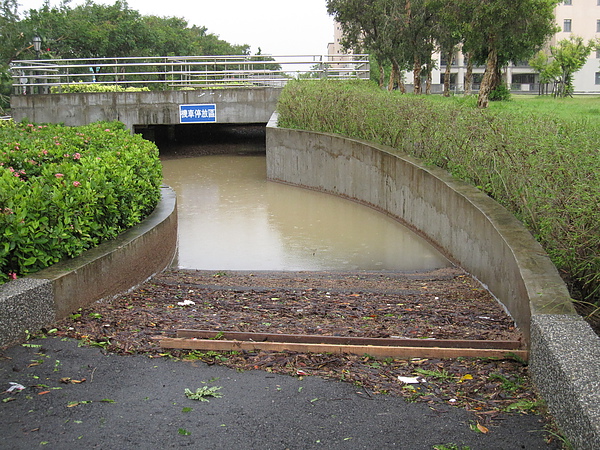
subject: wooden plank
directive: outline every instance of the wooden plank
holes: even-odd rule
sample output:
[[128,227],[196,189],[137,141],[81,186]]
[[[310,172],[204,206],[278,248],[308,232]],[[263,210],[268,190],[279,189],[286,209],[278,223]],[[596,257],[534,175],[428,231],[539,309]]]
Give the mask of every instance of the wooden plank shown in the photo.
[[364,345],[412,347],[469,348],[515,350],[521,348],[521,342],[517,341],[471,340],[412,339],[392,338],[374,338],[335,336],[282,334],[242,332],[181,329],[177,331],[177,338],[191,338],[214,339],[218,336],[226,340],[235,340],[259,342],[279,342],[348,345]]
[[304,353],[347,353],[359,355],[367,354],[377,358],[391,357],[396,358],[439,358],[474,357],[497,357],[501,358],[508,357],[512,354],[524,360],[528,360],[528,352],[522,350],[494,349],[453,348],[385,346],[351,345],[276,342],[257,342],[230,340],[215,340],[180,338],[162,338],[159,345],[164,348],[179,349],[223,351],[257,351],[261,350],[270,351],[290,351]]

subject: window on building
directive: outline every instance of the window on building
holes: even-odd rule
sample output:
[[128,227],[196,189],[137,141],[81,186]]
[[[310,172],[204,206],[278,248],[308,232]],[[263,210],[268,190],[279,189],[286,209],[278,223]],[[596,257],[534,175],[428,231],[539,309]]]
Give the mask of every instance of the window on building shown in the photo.
[[[564,0],[564,5],[572,5],[572,0]],[[600,0],[598,0],[599,1],[600,3]]]
[[571,28],[572,20],[570,19],[564,19],[563,26],[563,32],[571,32]]
[[534,74],[513,74],[512,77],[512,83],[515,84],[531,84],[535,83],[535,79],[536,75]]
[[596,58],[599,59],[600,59],[600,50],[596,50]]
[[597,22],[597,28],[596,32],[600,32],[600,19],[598,19]]
[[[447,64],[447,61],[446,54],[441,54],[440,57],[440,66],[444,66],[444,68]],[[452,61],[451,66],[457,66],[458,64],[458,55],[454,53]]]
[[596,72],[595,75],[595,83],[596,85],[600,85],[600,72]]

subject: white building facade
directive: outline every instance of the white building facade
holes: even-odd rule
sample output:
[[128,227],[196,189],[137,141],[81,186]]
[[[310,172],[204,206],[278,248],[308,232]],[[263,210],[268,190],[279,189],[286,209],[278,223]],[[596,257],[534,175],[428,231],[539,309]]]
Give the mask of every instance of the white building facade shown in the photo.
[[[556,9],[555,15],[557,24],[562,29],[552,38],[551,45],[556,44],[559,40],[567,39],[571,36],[580,36],[586,41],[600,38],[600,0],[564,0]],[[600,51],[592,51],[585,65],[581,70],[574,74],[574,83],[575,93],[600,93]]]

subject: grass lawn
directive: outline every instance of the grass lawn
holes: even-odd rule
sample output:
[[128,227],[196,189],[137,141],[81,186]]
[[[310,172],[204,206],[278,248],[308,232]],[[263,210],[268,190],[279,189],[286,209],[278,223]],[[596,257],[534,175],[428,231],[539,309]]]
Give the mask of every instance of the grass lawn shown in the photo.
[[600,123],[600,96],[594,95],[580,95],[572,97],[562,98],[555,98],[551,96],[527,95],[512,95],[510,101],[506,102],[490,102],[490,109],[513,109],[526,112],[529,111],[550,115],[561,119],[570,120],[588,120],[593,123],[596,122]]

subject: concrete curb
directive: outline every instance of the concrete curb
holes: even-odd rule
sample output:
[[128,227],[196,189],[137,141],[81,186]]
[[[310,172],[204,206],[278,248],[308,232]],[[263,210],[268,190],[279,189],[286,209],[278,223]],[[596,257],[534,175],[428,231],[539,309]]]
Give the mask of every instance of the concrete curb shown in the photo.
[[524,333],[530,348],[530,373],[535,384],[561,428],[574,447],[580,449],[600,449],[600,339],[575,312],[567,289],[547,255],[527,230],[503,207],[472,186],[454,179],[446,171],[426,166],[418,160],[381,145],[330,134],[278,128],[275,113],[267,127],[267,177],[273,180],[336,194],[367,204],[398,219],[427,237],[458,264],[481,281],[504,306]]
[[161,200],[151,215],[141,223],[112,240],[86,252],[77,258],[61,262],[30,276],[10,282],[0,286],[0,348],[23,339],[25,330],[36,331],[70,314],[78,309],[103,298],[108,298],[128,290],[168,267],[174,258],[177,245],[177,226],[176,193],[171,189],[163,186]]
[[568,315],[547,315],[537,314],[532,317],[532,343],[531,352],[532,356],[529,370],[534,383],[547,403],[551,412],[576,449],[600,449],[600,339],[581,317]]

